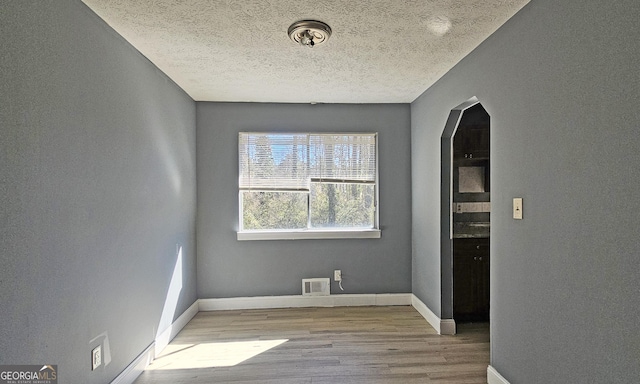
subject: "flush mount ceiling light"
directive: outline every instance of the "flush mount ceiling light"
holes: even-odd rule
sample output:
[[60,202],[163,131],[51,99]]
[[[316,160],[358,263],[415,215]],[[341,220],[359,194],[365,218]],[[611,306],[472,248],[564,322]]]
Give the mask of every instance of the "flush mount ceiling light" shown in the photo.
[[430,18],[427,22],[427,26],[434,34],[438,36],[442,36],[450,30],[452,26],[450,19],[445,16],[436,16]]
[[306,46],[311,48],[327,41],[332,33],[331,29],[327,24],[320,21],[312,20],[302,20],[294,23],[289,27],[288,32],[289,37],[295,42],[303,46]]

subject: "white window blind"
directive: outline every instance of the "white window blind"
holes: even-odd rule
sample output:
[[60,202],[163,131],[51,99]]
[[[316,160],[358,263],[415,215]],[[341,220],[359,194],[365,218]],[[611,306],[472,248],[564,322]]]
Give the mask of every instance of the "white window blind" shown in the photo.
[[376,134],[287,134],[261,133],[239,133],[239,190],[286,191],[309,191],[311,182],[352,183],[376,183]]
[[313,181],[326,182],[369,183],[376,183],[376,151],[375,134],[323,135],[310,135],[309,149],[311,162],[310,167],[310,176]]
[[282,191],[309,190],[308,149],[308,135],[301,134],[239,133],[239,186],[241,190],[275,190]]

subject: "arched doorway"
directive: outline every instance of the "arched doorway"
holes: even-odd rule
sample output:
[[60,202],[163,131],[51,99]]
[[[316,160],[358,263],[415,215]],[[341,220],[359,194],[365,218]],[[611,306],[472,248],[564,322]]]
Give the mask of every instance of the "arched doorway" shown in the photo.
[[489,252],[490,206],[489,137],[490,117],[477,98],[474,97],[451,110],[441,138],[441,303],[443,323],[450,319],[449,333],[455,333],[455,324],[460,322],[489,320]]

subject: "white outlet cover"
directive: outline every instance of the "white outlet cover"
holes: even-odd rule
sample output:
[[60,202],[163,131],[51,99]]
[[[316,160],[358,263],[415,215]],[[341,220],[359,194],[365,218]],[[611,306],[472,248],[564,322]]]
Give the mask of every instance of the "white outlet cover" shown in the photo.
[[94,370],[98,368],[102,363],[102,349],[101,345],[100,345],[93,349],[91,354],[92,360],[92,370]]

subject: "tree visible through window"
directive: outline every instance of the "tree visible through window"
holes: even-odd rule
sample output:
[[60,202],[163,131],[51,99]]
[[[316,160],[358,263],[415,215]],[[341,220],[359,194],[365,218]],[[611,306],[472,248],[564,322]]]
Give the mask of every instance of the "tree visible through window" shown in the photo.
[[376,211],[377,187],[376,134],[313,134],[239,133],[239,182],[241,230],[291,230],[341,228],[358,229],[372,229],[377,227]]

